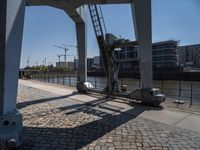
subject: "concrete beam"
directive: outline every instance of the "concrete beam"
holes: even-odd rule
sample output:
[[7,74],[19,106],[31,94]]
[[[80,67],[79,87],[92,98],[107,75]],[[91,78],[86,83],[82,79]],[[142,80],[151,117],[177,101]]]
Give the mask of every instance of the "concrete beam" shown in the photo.
[[73,21],[79,23],[84,23],[84,19],[81,16],[79,11],[80,9],[76,7],[76,8],[71,4],[74,4],[67,1],[63,1],[49,0],[26,0],[27,4],[27,6],[48,6],[53,7],[64,10]]
[[77,39],[78,51],[78,55],[79,59],[78,66],[79,71],[78,82],[82,82],[80,83],[87,81],[87,26],[86,22],[87,24],[86,17],[86,11],[84,7],[85,6],[83,6],[78,9],[78,10],[81,17],[84,21],[83,23],[76,22],[76,31]]
[[134,3],[131,4],[132,8],[133,17],[135,32],[136,41],[138,41],[139,51],[139,64],[141,77],[141,81],[143,88],[151,88],[153,87],[153,83],[152,64],[152,37],[151,18],[151,0],[135,0]]
[[134,0],[61,0],[63,1],[59,0],[26,0],[28,6],[44,5],[55,6],[59,8],[61,8],[67,5],[62,5],[65,4],[70,5],[72,9],[73,8],[78,8],[83,5],[94,4],[124,4],[133,3]]
[[7,5],[5,0],[1,0],[3,1],[0,1],[0,20],[1,24],[0,29],[0,114],[3,114],[4,110],[4,88],[5,72],[5,56],[6,40],[6,17],[7,9],[6,5]]
[[86,10],[84,6],[83,6],[76,8],[72,5],[75,3],[70,3],[70,1],[64,1],[46,0],[27,0],[27,4],[28,6],[41,5],[45,5],[50,6],[64,10],[75,23],[76,25],[77,44],[78,46],[79,65],[79,70],[78,81],[80,84],[81,85],[80,90],[81,91],[82,84],[86,81],[87,81],[87,35],[86,30],[87,32],[86,17]]
[[[25,5],[25,1],[23,0],[14,1],[1,0],[1,3],[6,3],[4,4],[6,8],[7,9],[4,8],[0,10],[4,13],[2,14],[1,12],[1,19],[0,21],[4,28],[0,28],[1,32],[0,39],[1,37],[0,43],[1,41],[0,54],[1,60],[0,67],[1,73],[0,71],[1,76],[1,94],[1,98],[3,93],[3,103],[4,109],[0,112],[7,113],[8,113],[15,110],[16,108],[16,99],[19,70],[20,61],[21,53],[22,40],[23,28],[24,21]],[[2,80],[3,78],[4,80],[3,82]],[[5,1],[7,2],[2,2]]]
[[81,5],[96,4],[126,4],[131,3],[134,1],[132,0],[67,0],[71,2],[69,3],[74,3],[72,5],[75,7],[80,7]]
[[19,71],[21,52],[22,40],[23,28],[25,8],[25,0],[19,0],[15,1],[11,0],[0,0],[0,20],[1,24],[0,29],[0,149],[6,149],[6,143],[9,139],[13,139],[16,143],[16,145],[20,144],[20,133],[22,129],[22,118],[20,113],[16,109],[16,103],[18,83]]

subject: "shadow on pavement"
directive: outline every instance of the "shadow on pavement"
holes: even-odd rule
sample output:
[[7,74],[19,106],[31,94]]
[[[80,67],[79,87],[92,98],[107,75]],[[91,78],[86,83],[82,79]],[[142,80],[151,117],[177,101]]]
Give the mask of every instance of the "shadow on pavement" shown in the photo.
[[21,109],[28,106],[38,104],[47,102],[54,101],[65,98],[69,98],[70,97],[77,94],[79,92],[74,92],[68,95],[60,96],[59,96],[47,98],[32,100],[23,102],[17,103],[17,108],[20,109]]
[[[161,110],[162,108],[147,107],[137,104],[132,103],[133,108],[125,112],[120,112],[123,108],[110,105],[105,103],[112,100],[107,97],[103,97],[96,100],[88,102],[82,104],[78,104],[57,108],[61,111],[72,110],[65,113],[67,117],[67,115],[72,115],[81,112],[91,115],[97,116],[101,119],[90,122],[86,124],[82,124],[73,128],[50,128],[30,127],[24,126],[24,134],[25,140],[21,148],[29,150],[34,149],[56,149],[60,150],[73,149],[80,149],[96,140],[110,132],[120,126],[135,118],[139,115],[145,111],[152,110],[152,109],[157,110]],[[58,97],[46,99],[35,100],[35,101],[19,104],[18,108],[22,108],[30,105],[50,101],[57,100],[61,98],[67,98],[73,95],[67,95],[69,96]]]

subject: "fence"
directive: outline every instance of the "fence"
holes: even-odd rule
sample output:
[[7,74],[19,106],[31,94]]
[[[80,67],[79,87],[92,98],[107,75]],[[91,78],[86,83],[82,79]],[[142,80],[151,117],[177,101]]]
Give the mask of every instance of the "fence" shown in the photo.
[[[159,88],[163,94],[167,97],[168,103],[173,103],[174,100],[178,100],[186,102],[184,106],[190,107],[194,106],[195,107],[200,107],[200,82],[182,81],[161,81],[156,80],[155,82],[154,80],[154,87]],[[77,76],[75,75],[54,74],[53,74],[35,74],[31,76],[31,79],[44,82],[60,84],[72,86],[76,86],[77,80]],[[133,91],[135,89],[139,87],[141,87],[141,83],[139,79],[124,78],[120,78],[119,81],[119,87],[122,85],[127,85],[127,92]],[[99,89],[103,89],[105,85],[106,81],[106,79],[102,77],[88,77],[88,81],[96,88]]]

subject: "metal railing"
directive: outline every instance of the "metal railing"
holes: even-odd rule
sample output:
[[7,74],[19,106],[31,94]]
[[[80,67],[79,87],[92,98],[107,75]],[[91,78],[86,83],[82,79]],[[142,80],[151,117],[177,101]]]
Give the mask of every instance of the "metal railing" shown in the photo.
[[[159,88],[161,91],[166,97],[168,102],[172,104],[174,100],[178,100],[183,101],[185,102],[184,106],[191,108],[192,106],[200,108],[200,82],[184,81],[171,81],[157,80],[155,81],[154,82],[154,87]],[[55,74],[35,74],[31,76],[31,79],[34,80],[51,83],[60,84],[71,86],[76,86],[77,82],[77,76],[75,75]],[[121,78],[120,78],[118,83],[120,88],[123,84],[127,86],[127,92],[130,92],[137,88],[141,87],[141,83],[139,79]],[[88,77],[88,81],[96,88],[98,89],[102,89],[104,88],[106,83],[106,79],[103,77]]]

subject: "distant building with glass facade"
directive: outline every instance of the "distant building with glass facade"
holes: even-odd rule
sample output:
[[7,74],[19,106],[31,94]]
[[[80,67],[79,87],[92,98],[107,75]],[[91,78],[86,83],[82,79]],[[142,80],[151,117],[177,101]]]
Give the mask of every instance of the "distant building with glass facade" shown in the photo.
[[[168,71],[170,69],[174,70],[173,69],[178,67],[178,53],[177,55],[178,43],[180,42],[173,40],[169,40],[167,41],[157,42],[152,44],[152,50],[153,68],[155,70],[159,70],[166,69],[167,67]],[[122,47],[119,51],[115,51],[117,59],[119,60],[123,60],[125,61],[121,62],[120,68],[123,69],[139,70],[138,61],[139,60],[138,49],[137,47],[133,45],[133,46]],[[143,55],[142,53],[141,55]]]
[[179,45],[178,52],[179,56],[179,60],[178,60],[180,65],[184,67],[200,68],[200,44],[198,44],[194,45],[180,46]]
[[169,41],[165,41],[154,43],[153,42],[152,47],[153,63],[153,68],[156,69],[168,68],[170,69],[177,68],[179,64],[178,63],[178,52],[177,54],[178,47],[178,43],[180,42],[173,40],[167,40]]

